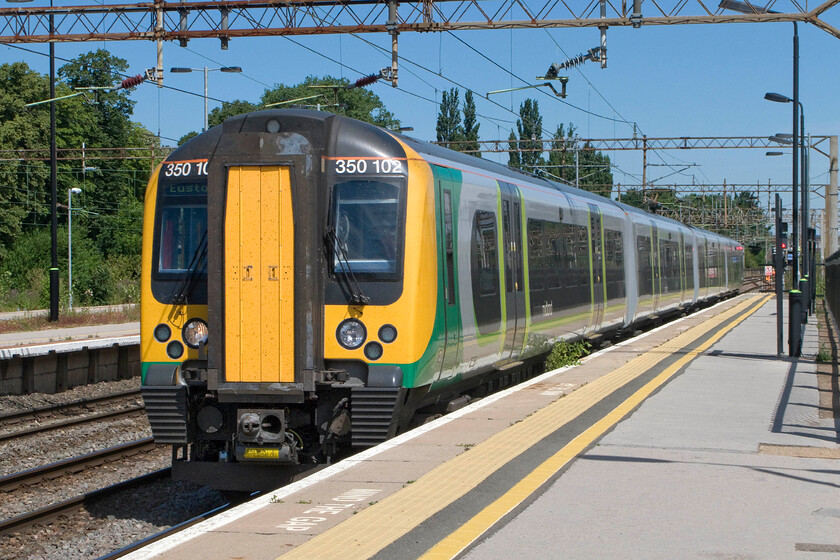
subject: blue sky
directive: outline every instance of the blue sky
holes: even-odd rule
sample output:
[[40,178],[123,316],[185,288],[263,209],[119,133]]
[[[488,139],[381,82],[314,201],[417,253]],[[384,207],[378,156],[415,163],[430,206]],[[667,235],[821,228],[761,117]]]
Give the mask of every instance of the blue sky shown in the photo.
[[[433,140],[441,91],[455,86],[475,91],[482,140],[506,139],[515,122],[520,103],[529,96],[538,100],[545,130],[553,131],[558,124],[573,122],[583,138],[624,138],[632,136],[632,122],[646,136],[762,136],[791,131],[791,106],[762,100],[768,90],[792,96],[792,27],[791,23],[654,26],[608,29],[608,68],[590,62],[566,72],[570,79],[565,104],[542,88],[490,96],[494,104],[483,97],[489,91],[538,83],[534,78],[545,73],[550,64],[599,45],[598,29],[466,31],[454,35],[406,33],[399,36],[400,76],[398,90],[383,82],[371,86],[389,108],[420,139]],[[370,34],[361,36],[281,37],[231,39],[229,50],[221,51],[218,39],[192,40],[185,49],[172,42],[164,46],[164,67],[242,66],[243,74],[210,73],[209,94],[212,99],[257,101],[265,89],[277,83],[295,84],[309,75],[333,75],[353,79],[390,65],[390,37]],[[702,150],[649,152],[648,179],[660,184],[678,183],[737,184],[791,183],[790,156],[766,158],[762,149],[748,150]],[[805,107],[808,131],[816,135],[840,134],[840,115],[838,111],[840,40],[810,25],[800,25],[800,96]],[[134,118],[169,143],[203,124],[203,73],[166,74],[165,85],[195,93],[191,95],[144,84],[131,95],[137,102]],[[131,75],[155,65],[156,47],[153,42],[135,41],[104,44],[111,52],[129,60]],[[641,182],[642,152],[612,152],[615,180],[625,185]],[[2,62],[25,61],[35,70],[47,74],[49,59],[6,46],[0,48]],[[104,43],[56,44],[56,56],[69,59]],[[828,159],[814,153],[810,173],[814,183],[828,182]],[[840,7],[823,15],[824,20],[840,27]],[[813,195],[811,207],[823,207],[823,198]],[[47,45],[27,45],[44,54]],[[683,172],[655,180],[695,163]],[[220,103],[210,100],[211,109]]]

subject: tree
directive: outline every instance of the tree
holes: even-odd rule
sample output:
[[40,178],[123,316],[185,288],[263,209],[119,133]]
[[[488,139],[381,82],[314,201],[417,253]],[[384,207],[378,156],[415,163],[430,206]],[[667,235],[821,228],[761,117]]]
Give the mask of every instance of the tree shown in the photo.
[[[439,114],[438,114],[436,130],[438,142],[457,142],[463,139],[463,130],[461,126],[461,115],[459,109],[459,89],[453,88],[448,91],[443,91]],[[454,148],[459,150],[460,146]]]
[[[240,100],[236,100],[231,102],[223,102],[222,107],[213,109],[208,116],[208,126],[212,127],[222,124],[228,118],[234,116],[259,110],[259,105],[246,101]],[[178,141],[180,145],[199,133],[190,133]]]
[[[208,116],[208,124],[212,127],[220,124],[230,117],[259,110],[267,105],[290,101],[298,101],[280,106],[284,108],[303,107],[320,110],[346,116],[385,128],[395,129],[399,127],[400,123],[391,112],[387,110],[379,97],[367,88],[351,88],[351,81],[327,76],[321,77],[309,76],[302,83],[290,86],[277,84],[271,89],[266,89],[258,103],[242,100],[223,103],[222,108],[214,108]],[[189,133],[179,140],[180,146],[193,137],[194,133]]]
[[[0,64],[0,150],[23,150],[47,147],[49,142],[49,103],[26,108],[24,104],[49,99],[49,84],[47,79],[31,70],[26,63]],[[5,186],[0,191],[0,255],[4,255],[11,242],[22,232],[23,224],[30,216],[49,211],[46,195],[49,178],[49,163],[40,161],[31,162],[13,161],[0,165],[0,181]]]
[[539,112],[538,101],[528,98],[520,106],[520,118],[516,121],[519,140],[519,166],[522,170],[534,173],[545,163],[542,157],[543,148],[542,141],[542,118]]
[[476,109],[473,95],[471,90],[466,90],[464,97],[464,105],[463,112],[464,116],[463,129],[463,138],[465,142],[460,149],[464,152],[477,157],[482,157],[478,141],[480,124],[476,122]]
[[521,161],[519,149],[519,144],[516,137],[515,133],[511,131],[508,139],[509,147],[509,159],[508,166],[517,169],[521,169]]
[[552,138],[551,145],[552,150],[549,154],[547,162],[547,172],[555,179],[574,186],[575,180],[574,142],[573,138],[574,132],[574,127],[570,123],[568,133],[564,131],[564,125],[561,123],[557,128]]
[[607,197],[611,195],[613,184],[613,175],[611,171],[611,164],[609,156],[595,150],[590,143],[586,143],[579,152],[580,180],[579,188]]
[[[59,201],[66,200],[68,189],[78,186],[84,190],[74,201],[74,286],[83,287],[91,303],[107,303],[122,296],[114,296],[115,281],[126,281],[135,285],[141,250],[142,203],[150,170],[148,160],[101,159],[95,148],[157,146],[157,140],[149,131],[130,120],[134,105],[128,90],[88,92],[56,101],[56,143],[59,148],[87,148],[86,158],[59,160],[57,173]],[[0,166],[0,180],[6,188],[0,190],[0,305],[7,307],[43,306],[48,300],[47,283],[51,238],[48,226],[52,215],[48,203],[50,188],[49,161],[27,159]],[[0,149],[48,151],[50,103],[24,107],[28,103],[49,100],[49,79],[31,70],[25,63],[0,64]],[[55,96],[62,97],[89,87],[113,88],[121,81],[128,66],[126,61],[101,49],[80,56],[59,68]],[[60,260],[66,253],[67,231],[58,235]],[[60,208],[58,218],[61,228],[66,222],[66,211]],[[117,277],[124,272],[132,274],[131,278]],[[62,293],[66,294],[66,279],[64,275]],[[66,266],[60,263],[60,270],[66,275]],[[135,295],[138,290],[122,290]],[[87,301],[78,293],[80,302]]]
[[[93,128],[86,127],[87,142],[98,147],[126,147],[132,124],[129,118],[133,113],[134,101],[130,100],[128,90],[122,89],[117,91],[92,91],[89,95],[96,100],[90,107],[89,114],[95,118],[95,124]],[[119,84],[128,68],[128,62],[124,59],[111,55],[105,48],[78,56],[58,69],[58,76],[69,86],[74,89],[82,87],[112,87]]]
[[613,176],[610,170],[610,162],[609,157],[597,151],[588,143],[579,147],[574,125],[570,123],[565,132],[562,124],[557,127],[551,143],[552,150],[549,154],[547,171],[563,182],[603,196],[609,196],[612,189]]
[[[394,129],[398,128],[400,123],[391,112],[387,110],[379,97],[367,88],[348,88],[352,83],[345,78],[323,77],[308,76],[302,83],[293,86],[277,85],[272,89],[265,92],[261,98],[262,106],[274,103],[299,99],[308,108],[319,108],[324,111],[346,116],[385,128]],[[302,100],[302,98],[319,94],[319,98]]]

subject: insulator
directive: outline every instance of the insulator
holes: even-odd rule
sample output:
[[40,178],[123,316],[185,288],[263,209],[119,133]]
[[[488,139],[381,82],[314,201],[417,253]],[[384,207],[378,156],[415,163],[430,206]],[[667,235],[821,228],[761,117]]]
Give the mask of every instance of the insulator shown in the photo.
[[139,73],[138,75],[124,79],[120,84],[119,89],[128,89],[137,86],[145,80],[145,76]]
[[377,81],[381,77],[375,73],[370,75],[366,76],[359,79],[346,89],[350,89],[367,86]]

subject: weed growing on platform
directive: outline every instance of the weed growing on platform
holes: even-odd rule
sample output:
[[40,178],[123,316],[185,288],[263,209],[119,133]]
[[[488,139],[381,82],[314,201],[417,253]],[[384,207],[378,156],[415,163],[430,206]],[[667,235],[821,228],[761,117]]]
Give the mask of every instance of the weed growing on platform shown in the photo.
[[591,345],[586,341],[569,342],[567,341],[560,341],[554,344],[545,364],[546,372],[555,369],[580,364],[580,359],[590,354]]
[[275,495],[273,495],[270,500],[270,503],[276,503],[281,504],[285,503],[285,501],[281,499],[280,499]]
[[830,352],[824,344],[820,344],[820,348],[818,352],[815,357],[815,361],[818,363],[827,363],[832,361],[832,357]]

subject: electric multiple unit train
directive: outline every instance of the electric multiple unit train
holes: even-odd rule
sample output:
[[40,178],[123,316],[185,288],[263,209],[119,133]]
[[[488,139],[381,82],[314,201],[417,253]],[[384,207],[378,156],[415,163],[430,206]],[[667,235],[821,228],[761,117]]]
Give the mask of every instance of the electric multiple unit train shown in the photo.
[[155,440],[173,446],[173,476],[238,491],[271,485],[279,473],[332,458],[341,448],[372,446],[407,428],[416,411],[444,409],[488,389],[534,373],[554,342],[616,331],[738,291],[743,274],[744,250],[737,242],[582,191],[329,113],[300,110],[266,110],[236,117],[196,137],[171,154],[154,173],[146,193],[142,266],[142,391]]

